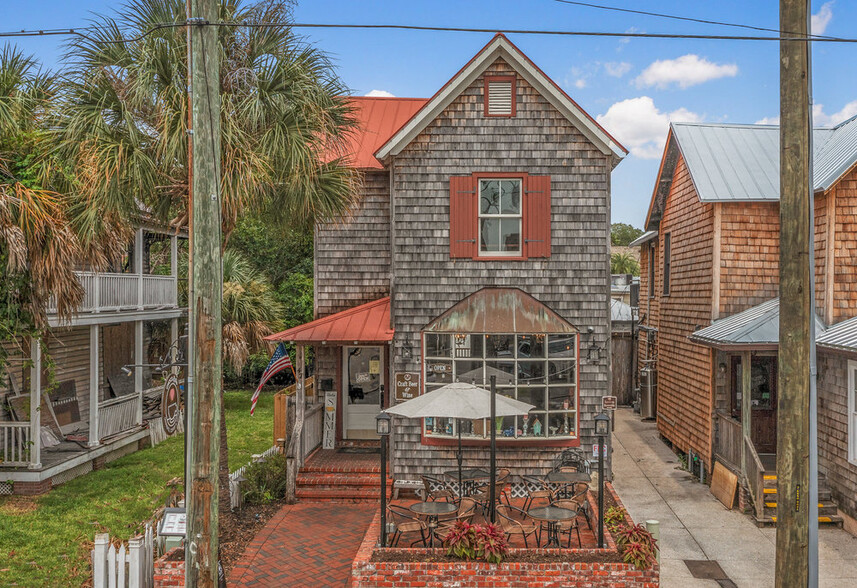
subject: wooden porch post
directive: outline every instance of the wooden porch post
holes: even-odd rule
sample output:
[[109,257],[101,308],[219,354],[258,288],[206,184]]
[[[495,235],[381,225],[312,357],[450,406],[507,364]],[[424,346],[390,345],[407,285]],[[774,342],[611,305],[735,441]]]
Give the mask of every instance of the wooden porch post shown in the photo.
[[32,364],[30,372],[30,438],[31,442],[30,453],[30,469],[37,469],[41,467],[40,456],[41,449],[40,426],[41,384],[42,361],[41,346],[41,342],[39,339],[31,338],[30,343],[30,352]]
[[143,351],[143,321],[135,321],[134,363],[136,367],[134,369],[134,379],[135,391],[139,398],[137,409],[136,424],[140,425],[143,421]]
[[137,276],[137,309],[142,310],[144,306],[143,293],[143,228],[138,228],[135,233],[134,250],[134,270]]
[[295,432],[298,439],[298,446],[297,466],[300,467],[304,461],[304,441],[303,428],[305,409],[305,371],[304,367],[305,361],[305,345],[298,345],[296,353],[297,374],[298,378],[296,390]]
[[742,382],[741,386],[742,392],[742,437],[741,441],[742,473],[746,480],[747,472],[747,465],[749,457],[747,454],[747,447],[744,438],[751,439],[751,413],[752,407],[751,398],[752,370],[751,363],[753,354],[749,351],[744,351],[742,354],[741,366],[742,364]]
[[[178,239],[176,235],[172,235],[170,239],[171,249],[171,272],[170,274],[173,278],[175,302],[178,306]],[[172,340],[173,342],[177,340],[177,330],[173,332]]]
[[99,445],[99,417],[98,413],[99,393],[99,373],[100,369],[99,346],[99,325],[94,324],[90,326],[90,356],[89,403],[89,439],[88,443],[89,447],[95,447]]
[[[178,331],[178,318],[174,318],[170,320],[170,329],[171,345],[176,343],[176,346],[171,348],[169,360],[171,364],[175,364],[178,357],[178,346],[177,344],[179,336]],[[179,368],[173,365],[170,371],[174,374],[178,374]]]

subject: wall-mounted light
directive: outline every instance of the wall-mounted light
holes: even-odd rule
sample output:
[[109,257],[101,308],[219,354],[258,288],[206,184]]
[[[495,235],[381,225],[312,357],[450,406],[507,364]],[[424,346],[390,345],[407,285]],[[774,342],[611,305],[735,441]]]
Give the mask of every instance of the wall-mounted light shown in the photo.
[[587,348],[586,358],[589,363],[597,363],[600,361],[601,347],[596,343],[594,333],[595,329],[590,326],[587,330],[589,341]]
[[412,358],[412,350],[408,342],[404,343],[401,349],[401,353],[402,357],[403,358],[408,360]]

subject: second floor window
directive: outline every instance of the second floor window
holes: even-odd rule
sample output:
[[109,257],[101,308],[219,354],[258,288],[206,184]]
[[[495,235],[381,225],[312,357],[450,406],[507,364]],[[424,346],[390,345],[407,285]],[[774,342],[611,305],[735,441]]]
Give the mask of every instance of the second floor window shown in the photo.
[[522,207],[521,203],[522,183],[520,179],[481,179],[479,183],[479,255],[519,256],[521,252]]
[[664,255],[663,278],[663,293],[665,296],[670,294],[670,280],[671,258],[671,233],[666,233],[664,236]]

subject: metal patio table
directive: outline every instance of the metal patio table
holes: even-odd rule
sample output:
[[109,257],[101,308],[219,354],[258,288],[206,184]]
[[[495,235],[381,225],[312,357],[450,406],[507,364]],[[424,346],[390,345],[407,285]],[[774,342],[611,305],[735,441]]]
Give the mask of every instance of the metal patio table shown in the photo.
[[[461,471],[461,487],[458,495],[464,497],[471,496],[479,481],[489,479],[490,475],[488,471],[477,468],[463,468]],[[459,472],[457,470],[444,471],[444,475],[453,480],[458,479]]]
[[548,484],[557,485],[562,485],[558,492],[562,498],[571,498],[567,489],[568,485],[580,483],[591,483],[591,475],[586,472],[570,472],[552,471],[544,476],[543,480]]
[[570,520],[575,518],[577,513],[575,511],[565,508],[552,506],[534,508],[527,511],[527,515],[536,520],[548,523],[548,541],[544,547],[560,547],[558,528],[559,523],[565,521]]
[[409,506],[409,510],[417,514],[426,515],[428,518],[427,524],[429,531],[429,545],[433,548],[433,540],[438,524],[438,517],[442,514],[449,514],[458,510],[458,506],[455,503],[434,501],[435,502],[418,502]]

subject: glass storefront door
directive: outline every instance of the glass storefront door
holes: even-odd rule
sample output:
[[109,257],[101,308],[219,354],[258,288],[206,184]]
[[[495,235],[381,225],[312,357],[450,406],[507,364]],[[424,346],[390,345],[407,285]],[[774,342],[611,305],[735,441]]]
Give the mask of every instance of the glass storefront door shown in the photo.
[[355,346],[343,348],[343,388],[345,396],[343,400],[344,415],[343,428],[343,439],[377,439],[375,420],[381,409],[382,395],[385,380],[384,373],[383,348],[379,346]]

